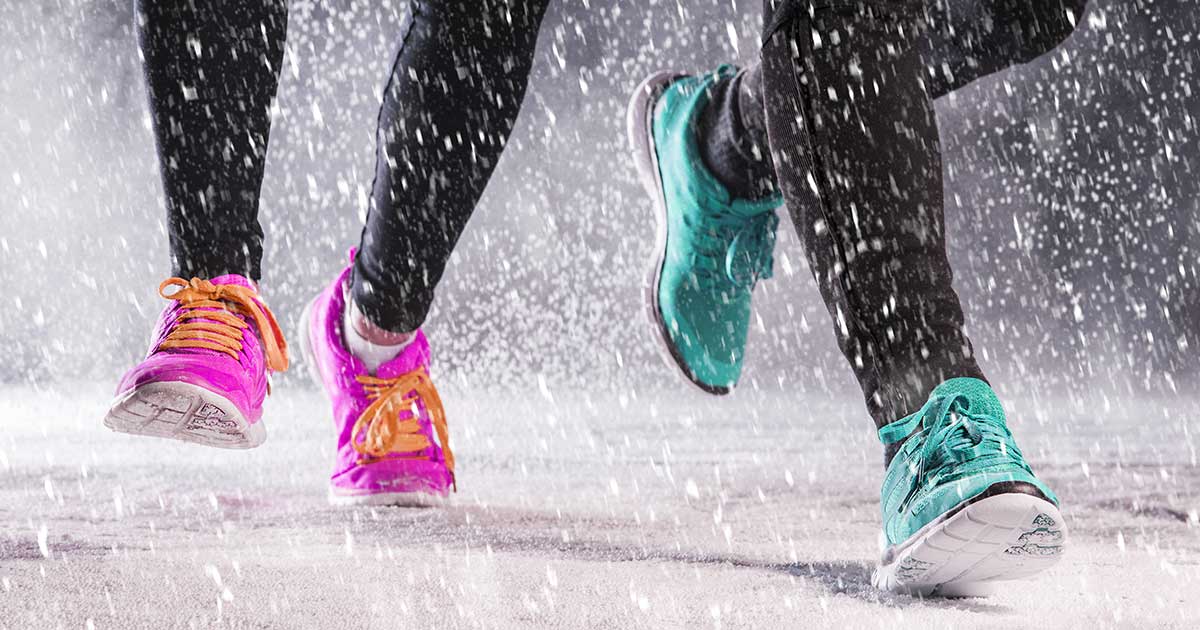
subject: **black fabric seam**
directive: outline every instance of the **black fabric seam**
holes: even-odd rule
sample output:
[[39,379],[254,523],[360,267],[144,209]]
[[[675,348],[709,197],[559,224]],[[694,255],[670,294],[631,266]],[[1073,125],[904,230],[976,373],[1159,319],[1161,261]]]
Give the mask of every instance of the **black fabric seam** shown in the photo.
[[[834,234],[835,224],[831,219],[831,213],[826,199],[836,198],[825,179],[822,169],[823,158],[816,149],[811,137],[815,127],[808,105],[810,96],[800,83],[795,62],[789,56],[788,61],[792,66],[792,77],[802,111],[800,113],[809,131],[803,140],[807,146],[812,160],[812,170],[818,191],[818,207],[825,222],[828,236],[827,240],[831,243],[838,261],[842,262],[845,267],[844,273],[848,273],[849,266],[844,249]],[[884,402],[886,414],[890,417],[895,415],[895,406],[892,400],[891,383],[885,380],[879,364],[882,360],[882,348],[873,332],[862,324],[860,319],[852,312],[858,301],[843,275],[834,274],[851,311],[844,315],[857,330],[871,340],[876,357],[872,358],[864,356],[864,363],[868,362],[880,388],[887,388],[889,392]],[[801,57],[813,54],[810,44],[804,43],[793,33],[794,41],[801,45]],[[783,45],[787,53],[786,39]]]

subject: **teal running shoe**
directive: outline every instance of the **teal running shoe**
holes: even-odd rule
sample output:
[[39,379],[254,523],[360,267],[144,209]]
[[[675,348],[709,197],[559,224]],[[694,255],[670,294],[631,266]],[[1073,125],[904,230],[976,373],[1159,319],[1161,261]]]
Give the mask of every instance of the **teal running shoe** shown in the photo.
[[1067,530],[1054,493],[1032,473],[1006,424],[1002,405],[987,383],[973,378],[953,378],[939,385],[919,412],[879,429],[879,438],[886,445],[904,442],[887,471],[880,498],[886,547],[873,583],[882,590],[918,595],[975,596],[990,593],[993,582],[1023,578],[1047,569],[1059,559],[1066,545]]
[[709,99],[710,87],[718,80],[733,76],[738,70],[728,65],[712,73],[696,77],[662,71],[651,76],[638,87],[628,109],[628,131],[641,181],[653,199],[658,219],[657,239],[647,289],[647,305],[656,332],[669,359],[694,385],[711,394],[728,394],[740,378],[749,323],[753,288],[759,280],[771,277],[778,216],[774,212],[783,202],[779,193],[757,200],[735,199],[711,173],[699,154],[698,119]]

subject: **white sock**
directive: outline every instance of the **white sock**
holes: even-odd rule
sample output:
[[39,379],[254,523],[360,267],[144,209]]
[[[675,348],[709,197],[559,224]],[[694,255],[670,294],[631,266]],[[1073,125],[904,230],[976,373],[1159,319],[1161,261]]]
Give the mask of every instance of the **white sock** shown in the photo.
[[353,326],[352,314],[359,309],[348,299],[343,316],[343,335],[346,348],[356,357],[362,361],[370,373],[374,374],[381,365],[397,357],[414,339],[415,335],[410,336],[406,341],[395,345],[385,345],[374,343],[362,337]]

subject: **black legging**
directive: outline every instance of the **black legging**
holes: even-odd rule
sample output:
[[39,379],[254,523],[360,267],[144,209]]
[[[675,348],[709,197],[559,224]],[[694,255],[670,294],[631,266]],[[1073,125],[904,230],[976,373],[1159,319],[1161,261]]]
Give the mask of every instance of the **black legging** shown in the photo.
[[385,329],[403,332],[415,330],[424,322],[451,253],[496,166],[520,110],[532,65],[540,24],[549,0],[439,0],[416,2],[384,95],[378,123],[376,172],[371,207],[356,260],[353,289],[354,300],[371,321]]
[[270,128],[270,107],[276,91],[283,56],[287,18],[286,0],[191,0],[141,0],[140,36],[167,208],[171,255],[177,276],[209,278],[233,272],[259,280],[263,235],[257,216]]
[[[355,264],[353,297],[371,321],[388,330],[411,331],[422,325],[451,252],[488,181],[512,129],[526,88],[540,23],[549,0],[417,0],[406,23],[379,114],[376,172],[370,211]],[[209,278],[230,272],[260,278],[263,234],[256,216],[270,126],[269,109],[277,87],[287,22],[286,0],[234,0],[142,1],[141,36],[169,215],[170,244],[176,274]]]
[[945,5],[927,7],[924,2],[844,2],[810,10],[809,3],[767,0],[767,37],[762,52],[762,79],[768,140],[777,178],[822,296],[835,322],[836,336],[863,389],[871,415],[879,427],[915,411],[938,383],[954,376],[983,377],[963,328],[963,312],[953,286],[944,233],[941,152],[932,98],[984,75],[1038,56],[1062,41],[1073,30],[1065,8],[1077,19],[1085,1],[1081,0],[991,0],[964,5],[973,10],[990,10],[992,21],[958,31]]
[[[1086,6],[1088,0],[931,0],[926,8],[928,29],[914,42],[926,64],[924,79],[931,96],[936,99],[982,78],[1021,63],[1029,62],[1056,47],[1072,33]],[[703,158],[736,198],[758,197],[777,190],[776,175],[769,155],[762,86],[762,65],[756,63],[731,78],[721,80],[712,87],[713,97],[701,120]]]

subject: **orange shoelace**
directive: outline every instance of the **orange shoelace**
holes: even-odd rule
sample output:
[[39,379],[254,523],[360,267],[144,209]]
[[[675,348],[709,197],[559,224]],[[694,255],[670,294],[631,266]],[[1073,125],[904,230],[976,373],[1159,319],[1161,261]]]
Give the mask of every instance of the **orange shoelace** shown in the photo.
[[[273,371],[282,372],[288,368],[287,344],[272,312],[257,300],[257,294],[253,289],[238,285],[217,284],[198,278],[189,281],[174,276],[162,282],[158,290],[161,297],[179,302],[182,307],[176,316],[177,324],[158,347],[163,348],[197,348],[221,352],[237,360],[242,349],[242,334],[251,325],[233,313],[244,315],[254,321],[261,338],[267,365]],[[177,287],[177,291],[167,293],[171,287]]]
[[419,368],[396,378],[387,379],[366,375],[356,377],[372,403],[360,415],[351,432],[353,446],[360,455],[358,463],[362,465],[397,459],[429,459],[421,452],[431,447],[430,440],[421,432],[417,404],[422,401],[430,416],[452,480],[454,476],[454,457],[449,445],[447,424],[441,399],[425,368]]

